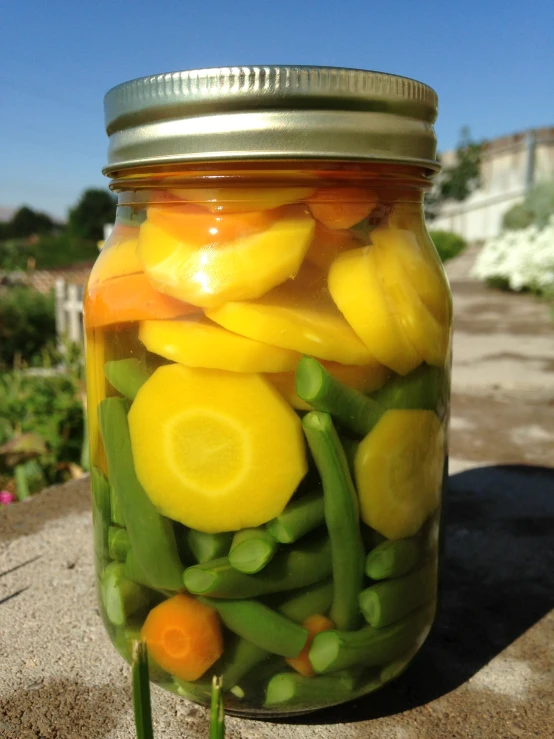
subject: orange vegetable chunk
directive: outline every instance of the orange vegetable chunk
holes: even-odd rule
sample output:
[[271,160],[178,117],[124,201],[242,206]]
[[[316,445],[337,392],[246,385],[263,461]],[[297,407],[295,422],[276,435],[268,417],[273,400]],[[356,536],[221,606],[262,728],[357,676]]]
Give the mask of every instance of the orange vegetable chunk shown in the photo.
[[215,610],[186,594],[179,594],[164,601],[150,611],[141,630],[141,637],[146,642],[149,653],[158,665],[175,677],[187,681],[194,681],[201,677],[219,658],[223,651],[223,638],[219,619]]
[[316,674],[309,660],[308,654],[314,637],[321,632],[335,628],[334,622],[325,616],[318,614],[314,614],[306,619],[302,624],[308,631],[309,635],[306,644],[296,658],[287,658],[286,661],[291,667],[299,673],[307,677],[311,677]]

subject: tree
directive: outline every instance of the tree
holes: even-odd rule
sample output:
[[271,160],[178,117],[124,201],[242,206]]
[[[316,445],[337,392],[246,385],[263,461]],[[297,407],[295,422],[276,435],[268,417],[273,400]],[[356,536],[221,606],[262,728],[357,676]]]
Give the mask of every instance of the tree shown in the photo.
[[115,219],[116,207],[116,198],[106,190],[100,189],[87,189],[81,196],[76,206],[69,211],[69,231],[74,235],[86,239],[97,241],[103,239],[103,228],[105,224],[113,223]]
[[453,199],[459,201],[465,200],[480,183],[480,171],[481,165],[482,143],[478,143],[472,140],[469,127],[465,126],[461,129],[460,140],[456,153],[456,165],[446,169],[441,173],[439,186],[441,199]]
[[47,214],[35,211],[27,206],[19,208],[2,230],[2,238],[25,238],[33,235],[48,234],[52,233],[56,229],[56,224]]

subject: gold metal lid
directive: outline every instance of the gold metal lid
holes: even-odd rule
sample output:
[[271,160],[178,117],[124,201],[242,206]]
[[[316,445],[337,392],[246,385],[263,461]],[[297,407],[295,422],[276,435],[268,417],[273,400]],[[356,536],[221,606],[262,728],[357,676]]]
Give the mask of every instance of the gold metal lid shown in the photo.
[[104,102],[106,128],[109,138],[108,163],[103,172],[110,177],[128,168],[165,164],[221,161],[276,160],[325,160],[397,162],[420,165],[432,170],[440,168],[436,159],[436,139],[433,127],[437,114],[437,95],[429,86],[411,79],[377,72],[342,68],[291,66],[252,66],[183,71],[136,79],[112,88],[106,95]]

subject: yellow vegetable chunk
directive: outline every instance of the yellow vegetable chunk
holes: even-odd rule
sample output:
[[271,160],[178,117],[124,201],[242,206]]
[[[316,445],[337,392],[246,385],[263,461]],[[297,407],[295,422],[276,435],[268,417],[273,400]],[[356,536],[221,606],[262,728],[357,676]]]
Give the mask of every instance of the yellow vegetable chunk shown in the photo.
[[404,267],[403,261],[394,239],[387,235],[386,239],[378,238],[374,240],[373,251],[385,293],[389,296],[396,316],[410,342],[416,349],[419,354],[429,365],[444,366],[448,345],[448,327],[439,323],[422,301],[410,278],[408,269]]
[[298,187],[291,187],[227,188],[171,189],[169,193],[188,201],[198,203],[213,212],[230,213],[260,211],[270,210],[285,205],[301,202],[312,196],[314,192],[314,188]]
[[149,320],[141,322],[139,330],[139,338],[149,351],[181,364],[193,367],[200,367],[226,370],[236,372],[289,372],[295,369],[301,356],[296,352],[262,343],[231,332],[207,319],[190,318],[182,320]]
[[280,514],[307,471],[305,448],[300,419],[262,375],[190,368],[176,363],[157,369],[139,391],[129,413],[129,425],[136,473],[149,498],[162,514],[199,531],[213,533],[259,526]]
[[132,228],[120,227],[120,233],[116,232],[100,253],[91,272],[89,281],[90,285],[101,283],[109,279],[143,272],[142,264],[137,254],[139,228]]
[[360,443],[354,460],[355,478],[359,497],[361,518],[368,525],[389,539],[398,539],[411,536],[416,533],[426,519],[439,506],[445,453],[444,435],[439,421],[434,412],[426,410],[392,410],[387,411],[372,430]]
[[393,312],[390,299],[380,281],[373,248],[369,246],[349,251],[339,256],[332,265],[329,274],[328,282],[331,295],[336,304],[354,330],[375,357],[384,365],[402,375],[406,375],[421,363],[422,358],[408,339],[398,317]]
[[338,255],[348,250],[360,247],[362,245],[359,239],[351,232],[347,230],[336,230],[330,229],[317,221],[313,240],[306,254],[306,260],[321,269],[327,274],[332,263]]
[[376,362],[375,358],[356,335],[329,297],[323,273],[313,268],[304,267],[297,280],[291,280],[275,289],[261,299],[247,302],[229,302],[218,308],[205,311],[209,318],[228,329],[250,338],[319,358],[347,364],[364,365]]
[[182,219],[182,229],[170,228],[170,223],[175,226],[176,218],[167,219],[167,229],[163,219],[146,220],[140,228],[138,253],[147,275],[160,291],[185,302],[202,307],[215,307],[227,301],[258,298],[287,279],[296,275],[312,239],[315,226],[314,221],[303,206],[290,206],[280,219],[274,221],[264,230],[239,237],[227,242],[215,242],[200,244],[193,240],[187,240],[186,215]]
[[424,247],[420,246],[414,233],[408,230],[380,228],[371,231],[371,241],[380,250],[394,250],[421,300],[440,323],[448,323],[451,310],[447,278],[443,268],[437,258],[434,262],[432,253],[427,253]]

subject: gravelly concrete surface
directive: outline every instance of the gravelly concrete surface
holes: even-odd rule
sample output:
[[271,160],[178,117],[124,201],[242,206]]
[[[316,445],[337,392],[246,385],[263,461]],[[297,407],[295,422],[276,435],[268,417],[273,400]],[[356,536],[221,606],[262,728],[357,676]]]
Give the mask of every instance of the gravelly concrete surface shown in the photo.
[[[451,472],[447,524],[447,557],[438,625],[413,667],[392,686],[356,703],[288,723],[265,723],[229,718],[228,734],[231,739],[332,739],[426,739],[554,737],[554,711],[554,475],[552,454],[554,431],[552,364],[554,345],[545,307],[529,297],[490,293],[466,278],[470,254],[452,265],[451,272],[459,332],[456,337],[451,443]],[[109,643],[99,619],[95,601],[87,479],[45,492],[28,503],[9,507],[0,513],[0,738],[5,739],[131,739],[134,735],[128,670]],[[154,688],[153,703],[157,739],[199,738],[208,736],[205,710]]]

